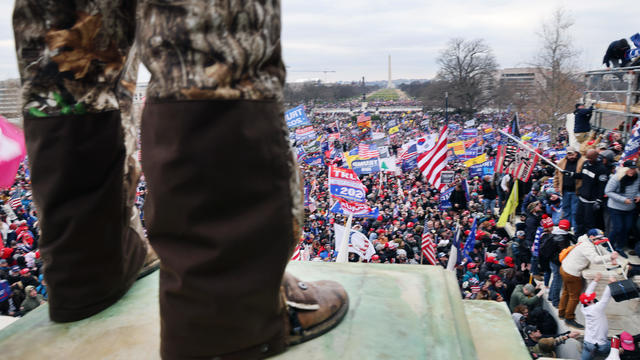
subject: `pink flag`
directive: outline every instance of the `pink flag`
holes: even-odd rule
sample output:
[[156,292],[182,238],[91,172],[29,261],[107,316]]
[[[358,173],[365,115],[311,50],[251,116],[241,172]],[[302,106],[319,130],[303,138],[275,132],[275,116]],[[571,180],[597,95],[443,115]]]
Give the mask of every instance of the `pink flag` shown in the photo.
[[23,132],[17,127],[9,123],[4,117],[0,116],[0,188],[7,188],[13,185],[19,166],[26,154],[26,150],[24,136]]

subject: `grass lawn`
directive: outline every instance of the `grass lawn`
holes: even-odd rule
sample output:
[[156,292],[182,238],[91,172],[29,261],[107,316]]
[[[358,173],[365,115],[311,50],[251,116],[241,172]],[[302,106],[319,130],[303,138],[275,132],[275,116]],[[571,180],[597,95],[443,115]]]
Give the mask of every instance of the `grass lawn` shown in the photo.
[[397,100],[401,97],[396,89],[381,89],[367,96],[367,101],[376,100],[384,101],[391,100]]

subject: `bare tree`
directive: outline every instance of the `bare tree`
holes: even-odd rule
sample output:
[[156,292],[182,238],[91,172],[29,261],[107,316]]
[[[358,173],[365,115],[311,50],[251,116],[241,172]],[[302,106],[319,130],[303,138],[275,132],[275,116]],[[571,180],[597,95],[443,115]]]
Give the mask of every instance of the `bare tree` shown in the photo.
[[535,59],[534,65],[538,70],[538,102],[539,116],[538,121],[551,123],[555,127],[563,125],[558,119],[561,115],[572,111],[574,105],[580,97],[580,85],[576,71],[577,67],[575,60],[577,52],[572,45],[571,28],[574,23],[562,8],[557,8],[550,17],[542,23],[538,35],[541,41],[541,47]]
[[490,47],[481,39],[467,41],[460,38],[453,38],[449,42],[447,47],[440,54],[436,62],[441,66],[436,78],[450,84],[449,90],[451,105],[458,108],[463,112],[471,113],[480,109],[489,103],[491,96],[491,90],[494,86],[495,78],[494,78],[498,65]]

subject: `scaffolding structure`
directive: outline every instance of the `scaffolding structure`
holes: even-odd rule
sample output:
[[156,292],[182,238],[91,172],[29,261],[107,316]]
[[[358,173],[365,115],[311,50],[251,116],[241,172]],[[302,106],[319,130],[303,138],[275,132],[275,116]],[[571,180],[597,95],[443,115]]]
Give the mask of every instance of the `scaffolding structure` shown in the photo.
[[640,66],[627,67],[584,72],[586,88],[583,93],[583,103],[587,105],[593,104],[594,108],[591,124],[598,130],[605,130],[619,132],[625,142],[628,140],[633,121],[640,116],[640,84],[639,80],[640,74]]

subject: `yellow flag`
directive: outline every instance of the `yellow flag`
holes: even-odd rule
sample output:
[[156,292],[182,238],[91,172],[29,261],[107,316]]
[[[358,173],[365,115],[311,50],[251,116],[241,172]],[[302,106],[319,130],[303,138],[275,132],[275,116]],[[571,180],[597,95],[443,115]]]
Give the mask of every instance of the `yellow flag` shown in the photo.
[[474,158],[468,160],[464,162],[464,164],[466,167],[470,167],[473,165],[479,164],[483,163],[487,161],[487,157],[486,153],[483,153],[483,154]]
[[456,155],[464,155],[465,153],[465,148],[463,140],[458,142],[450,143],[446,146],[448,146],[448,148],[453,148],[455,156]]
[[510,215],[516,211],[518,204],[518,181],[515,181],[511,193],[507,202],[503,210],[497,223],[497,227],[504,227],[506,224]]
[[389,134],[391,135],[396,133],[399,132],[399,126],[394,126],[396,127],[391,127],[389,130]]

